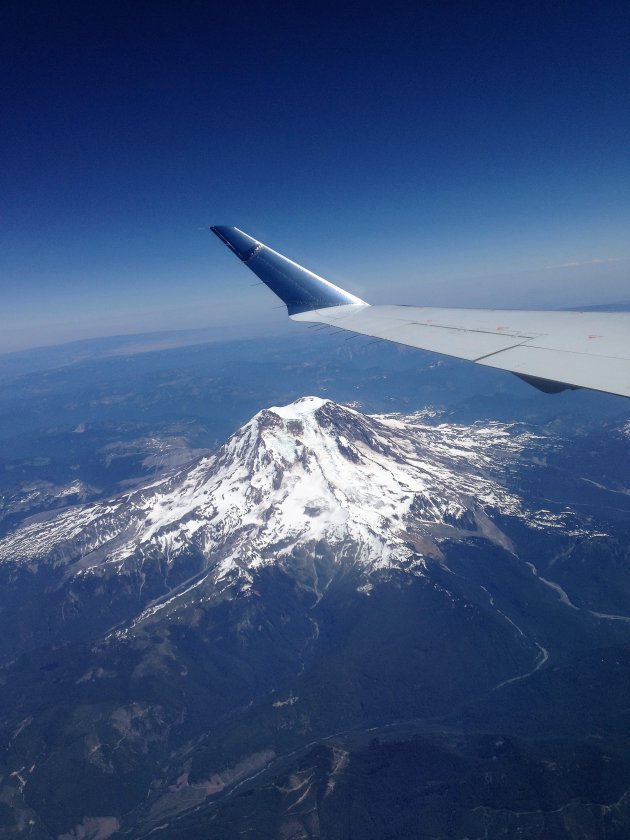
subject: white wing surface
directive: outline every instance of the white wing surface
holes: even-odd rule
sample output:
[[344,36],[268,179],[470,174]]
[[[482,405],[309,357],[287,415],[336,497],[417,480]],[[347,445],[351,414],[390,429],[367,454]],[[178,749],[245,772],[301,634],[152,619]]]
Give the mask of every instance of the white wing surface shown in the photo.
[[284,257],[236,228],[220,226],[211,228],[256,275],[282,299],[292,320],[326,324],[348,331],[472,361],[478,364],[514,373],[544,391],[558,391],[567,388],[586,388],[630,397],[630,313],[434,308],[388,305],[370,305]]

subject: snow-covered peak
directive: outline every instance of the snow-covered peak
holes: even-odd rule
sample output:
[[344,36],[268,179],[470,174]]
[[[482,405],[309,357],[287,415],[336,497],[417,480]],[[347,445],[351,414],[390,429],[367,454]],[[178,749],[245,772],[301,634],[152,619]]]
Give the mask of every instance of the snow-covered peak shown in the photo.
[[296,419],[302,419],[313,416],[317,410],[327,403],[330,403],[330,400],[314,396],[305,396],[285,406],[280,407],[276,406],[272,406],[268,410],[287,420]]
[[378,569],[397,567],[422,573],[426,557],[440,557],[439,540],[475,534],[500,541],[503,535],[489,520],[494,513],[521,515],[520,502],[504,483],[529,436],[501,423],[467,426],[443,423],[423,412],[415,415],[364,415],[355,410],[318,397],[305,397],[287,406],[269,408],[258,413],[210,456],[108,501],[71,508],[45,522],[33,520],[0,542],[0,561],[64,563],[78,574],[99,574],[145,563],[175,566],[185,558],[196,557],[205,573],[195,580],[193,597],[236,582],[246,591],[260,567],[276,564],[292,574],[306,575],[316,589],[323,564],[329,569],[351,566],[368,574]]

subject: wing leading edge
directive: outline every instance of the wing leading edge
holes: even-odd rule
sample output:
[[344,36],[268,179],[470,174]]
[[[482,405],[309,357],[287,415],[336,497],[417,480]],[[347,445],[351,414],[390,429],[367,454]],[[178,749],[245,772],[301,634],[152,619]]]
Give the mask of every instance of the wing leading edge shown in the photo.
[[382,305],[371,305],[300,266],[234,227],[216,226],[210,229],[285,303],[291,320],[326,324],[352,332],[468,360],[481,365],[511,372],[544,391],[557,391],[569,388],[585,388],[630,397],[630,313],[462,309]]

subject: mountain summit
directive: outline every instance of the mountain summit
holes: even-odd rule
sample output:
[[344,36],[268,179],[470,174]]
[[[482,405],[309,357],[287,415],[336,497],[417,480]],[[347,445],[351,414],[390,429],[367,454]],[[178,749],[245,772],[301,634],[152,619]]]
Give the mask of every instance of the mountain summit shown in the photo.
[[132,571],[140,582],[155,577],[150,567],[159,567],[168,604],[208,596],[207,589],[235,584],[246,593],[257,569],[270,564],[292,569],[317,591],[323,565],[329,578],[338,566],[353,566],[365,572],[396,567],[422,574],[426,557],[441,557],[438,541],[477,534],[507,547],[509,541],[491,521],[487,513],[522,515],[520,501],[505,485],[506,475],[515,468],[520,452],[533,436],[499,423],[471,426],[437,423],[431,414],[369,416],[326,399],[308,396],[284,407],[272,407],[258,413],[211,455],[107,501],[73,507],[51,517],[33,519],[0,542],[0,561],[65,569],[64,575],[86,578]]

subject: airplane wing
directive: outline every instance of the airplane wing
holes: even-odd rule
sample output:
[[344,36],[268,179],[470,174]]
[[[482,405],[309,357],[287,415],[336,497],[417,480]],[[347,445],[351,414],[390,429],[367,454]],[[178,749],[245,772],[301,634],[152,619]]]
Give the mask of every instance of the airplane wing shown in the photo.
[[511,372],[543,391],[554,392],[566,389],[585,388],[630,397],[630,313],[438,308],[369,304],[297,264],[234,227],[215,226],[210,229],[286,304],[289,316],[295,321],[316,322],[348,331],[463,359],[482,365]]

